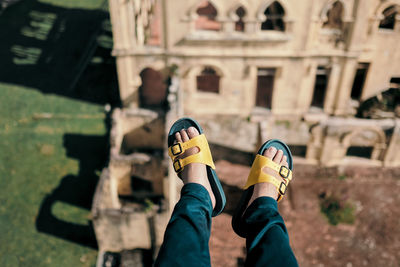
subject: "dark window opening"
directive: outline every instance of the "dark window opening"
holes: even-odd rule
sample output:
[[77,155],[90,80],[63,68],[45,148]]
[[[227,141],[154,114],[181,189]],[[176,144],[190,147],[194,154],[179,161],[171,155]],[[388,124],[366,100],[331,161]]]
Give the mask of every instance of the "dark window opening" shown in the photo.
[[261,29],[264,30],[286,31],[285,30],[285,26],[284,19],[285,12],[283,8],[279,2],[275,1],[270,5],[268,6],[264,13],[266,17],[266,21],[262,22]]
[[305,145],[289,145],[289,147],[293,156],[301,157],[305,158],[306,156],[307,146]]
[[208,1],[202,1],[199,5],[197,10],[196,11],[198,17],[195,23],[195,25],[196,29],[200,30],[219,31],[221,28],[221,23],[217,21],[216,20],[217,15],[217,11],[215,7]]
[[258,68],[257,85],[256,102],[256,106],[262,107],[266,108],[271,109],[272,100],[272,96],[274,84],[274,81],[276,69],[270,68],[260,68],[259,70]]
[[397,7],[393,5],[385,9],[382,13],[382,15],[385,17],[380,21],[379,28],[384,29],[394,29],[396,17],[398,11]]
[[390,80],[391,88],[400,88],[400,77],[392,77]]
[[167,86],[163,78],[161,73],[150,68],[145,68],[140,74],[141,79],[143,84],[139,87],[139,95],[140,107],[149,108],[165,107],[167,102]]
[[373,147],[363,146],[350,146],[347,151],[346,154],[346,156],[352,156],[357,157],[366,158],[370,159],[372,155]]
[[210,67],[205,67],[199,76],[197,76],[197,90],[200,91],[206,92],[219,93],[219,87],[220,77],[214,69]]
[[327,21],[324,22],[323,27],[324,28],[334,29],[338,29],[341,30],[343,26],[342,18],[343,10],[343,4],[339,1],[337,1],[333,3],[332,7],[328,10],[327,15]]
[[369,66],[369,64],[367,63],[359,63],[357,68],[353,84],[351,94],[351,98],[355,100],[360,100],[362,93],[362,92],[366,78]]
[[329,79],[329,69],[323,66],[319,66],[317,69],[316,77],[313,96],[311,106],[316,107],[323,108],[325,97],[327,87]]
[[236,9],[236,12],[235,12],[239,19],[235,22],[235,31],[244,32],[245,28],[244,18],[246,14],[246,12],[244,8],[242,7],[240,7]]

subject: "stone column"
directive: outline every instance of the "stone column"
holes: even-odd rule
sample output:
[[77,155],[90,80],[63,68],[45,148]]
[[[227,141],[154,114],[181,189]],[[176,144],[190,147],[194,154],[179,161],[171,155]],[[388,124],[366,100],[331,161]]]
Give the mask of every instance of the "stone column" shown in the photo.
[[322,22],[319,17],[315,16],[311,19],[311,21],[309,25],[309,30],[305,42],[304,47],[305,45],[305,50],[310,50],[315,48],[318,44],[318,39],[320,30],[322,26]]
[[318,163],[321,156],[322,147],[323,143],[324,136],[323,135],[323,129],[321,125],[317,125],[311,129],[311,135],[310,140],[307,145],[306,158],[306,160],[310,163]]
[[387,148],[386,153],[384,157],[384,161],[383,163],[385,167],[396,167],[400,166],[400,153],[397,152],[400,150],[400,119],[396,119],[395,126],[391,139]]
[[395,17],[395,22],[394,31],[398,33],[400,32],[400,14],[397,14]]
[[254,83],[255,86],[250,86],[250,92],[246,94],[246,96],[244,99],[245,103],[246,102],[245,106],[249,108],[249,110],[252,110],[255,106],[256,95],[257,85],[257,67],[255,66],[248,66],[247,69],[248,72],[247,79],[249,82],[249,84]]
[[331,67],[326,93],[324,104],[324,112],[332,115],[335,102],[336,92],[341,89],[339,88],[341,75],[341,65],[338,59],[338,58],[333,57],[331,63]]
[[301,83],[300,91],[298,95],[297,108],[300,111],[305,113],[309,110],[312,100],[314,88],[316,74],[317,68],[318,65],[316,61],[305,59],[303,65],[303,72],[304,74]]
[[257,27],[259,24],[260,23],[256,20],[249,19],[245,20],[245,33],[249,34],[253,34],[257,32]]
[[221,24],[221,28],[220,30],[221,32],[225,32],[229,33],[234,32],[235,28],[235,23],[232,19],[227,16],[221,16],[223,15],[217,17],[217,21]]
[[139,107],[138,89],[141,84],[141,79],[138,72],[132,68],[134,62],[134,58],[130,56],[116,53],[117,54],[113,54],[117,57],[116,61],[117,65],[117,72],[119,85],[120,97],[123,104],[125,106],[135,107]]
[[333,112],[334,115],[346,115],[349,110],[349,105],[351,98],[351,91],[357,66],[357,58],[347,58],[343,65],[341,75],[341,79],[339,84],[337,88],[337,92]]

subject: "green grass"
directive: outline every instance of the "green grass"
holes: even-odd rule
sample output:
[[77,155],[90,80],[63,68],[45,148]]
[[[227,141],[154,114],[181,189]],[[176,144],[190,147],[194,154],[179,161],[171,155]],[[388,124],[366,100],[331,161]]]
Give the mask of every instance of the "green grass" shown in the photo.
[[[104,116],[100,106],[86,103],[57,96],[45,95],[34,90],[10,85],[0,84],[0,97],[3,103],[0,108],[0,206],[0,262],[2,266],[81,266],[93,266],[98,251],[61,238],[56,235],[38,231],[36,227],[39,211],[45,197],[52,194],[59,187],[62,180],[69,176],[76,180],[76,184],[86,183],[84,175],[80,175],[80,159],[68,156],[70,147],[65,145],[65,135],[88,136],[100,136],[105,135]],[[53,216],[62,221],[87,226],[90,218],[90,212],[88,208],[60,200],[53,203],[51,210]],[[36,113],[45,113],[57,115],[68,115],[71,117],[60,119],[36,119],[32,116]],[[97,152],[93,150],[94,158],[90,164],[100,166],[87,172],[99,172],[103,158],[96,158]],[[105,151],[106,143],[99,143],[105,147],[98,149]],[[86,175],[97,175],[92,173]]]
[[330,194],[326,195],[324,194],[321,198],[320,207],[322,212],[326,217],[331,225],[336,225],[340,223],[353,224],[355,220],[355,208],[353,204],[349,201],[345,200],[334,194]]
[[[105,12],[107,3],[103,0],[34,0],[21,2],[7,8],[0,18],[0,24],[9,25],[0,30],[7,39],[0,43],[0,55],[2,59],[0,81],[0,266],[95,266],[97,252],[90,213],[91,202],[99,174],[106,161],[107,153],[107,133],[103,103],[115,103],[116,96],[110,100],[111,85],[115,82],[115,62],[109,55],[112,44],[109,29],[109,23]],[[101,29],[95,37],[99,46],[87,66],[82,64],[90,39],[87,33],[97,28]],[[69,87],[82,65],[86,66],[74,89]]]
[[103,4],[108,2],[104,1],[94,0],[41,0],[40,2],[53,5],[62,7],[67,8],[73,8],[86,9],[90,10],[102,8],[104,7]]

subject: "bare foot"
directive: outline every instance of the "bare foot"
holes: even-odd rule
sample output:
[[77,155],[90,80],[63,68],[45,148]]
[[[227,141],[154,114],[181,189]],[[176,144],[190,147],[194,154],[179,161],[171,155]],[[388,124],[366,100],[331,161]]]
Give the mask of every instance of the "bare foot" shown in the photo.
[[[212,191],[207,175],[206,165],[201,163],[192,163],[185,166],[184,168],[178,175],[182,180],[184,184],[191,183],[196,183],[204,186],[207,190],[210,196],[212,203],[213,209],[215,206],[215,197]],[[185,142],[199,135],[199,133],[197,129],[193,127],[190,127],[186,130],[182,130],[174,134],[176,139],[173,143],[181,142]],[[199,152],[199,148],[197,147],[186,150],[184,154],[180,155],[179,158],[184,158],[191,155],[195,154]]]
[[[275,186],[270,183],[259,183],[254,185],[254,188],[253,193],[248,205],[249,206],[256,198],[264,196],[270,197],[274,199],[278,199],[278,194],[277,189]],[[274,147],[271,147],[264,151],[263,156],[264,156],[271,159],[275,162],[281,165],[288,167],[287,158],[287,157],[283,155],[283,151],[282,150],[278,150]],[[279,174],[269,168],[265,167],[263,170],[264,172],[272,175],[278,179],[283,181],[283,177],[282,179]]]

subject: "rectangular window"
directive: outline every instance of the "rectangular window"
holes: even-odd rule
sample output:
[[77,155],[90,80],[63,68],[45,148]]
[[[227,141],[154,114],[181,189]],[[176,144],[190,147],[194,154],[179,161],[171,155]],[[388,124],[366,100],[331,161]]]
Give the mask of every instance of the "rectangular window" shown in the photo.
[[312,101],[311,106],[316,107],[323,108],[326,93],[327,85],[328,85],[330,69],[329,69],[324,66],[318,66],[316,76]]
[[256,106],[271,109],[272,100],[272,96],[274,84],[274,81],[276,70],[275,68],[260,68],[259,70],[258,68],[257,79],[257,83],[256,102]]
[[361,96],[362,96],[362,92],[366,78],[369,66],[369,63],[359,63],[357,68],[353,84],[351,94],[351,98],[355,100],[360,100]]
[[306,157],[307,147],[306,145],[288,145],[290,149],[293,156],[301,157],[305,158]]
[[350,156],[357,157],[366,158],[370,159],[372,155],[373,147],[367,147],[369,146],[364,147],[360,146],[350,146],[347,151],[346,154],[346,156]]
[[210,67],[205,67],[201,73],[201,74],[197,76],[197,90],[200,91],[206,92],[219,93],[219,89],[220,77],[214,69]]

